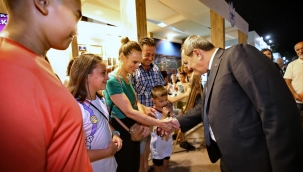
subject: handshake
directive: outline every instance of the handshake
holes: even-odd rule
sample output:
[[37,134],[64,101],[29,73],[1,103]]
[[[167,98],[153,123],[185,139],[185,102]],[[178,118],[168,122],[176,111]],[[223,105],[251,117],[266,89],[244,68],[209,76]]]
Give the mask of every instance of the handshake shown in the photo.
[[166,118],[162,120],[161,121],[160,127],[159,125],[157,128],[157,135],[162,136],[160,137],[166,136],[170,134],[175,131],[175,130],[180,129],[180,125],[177,119],[169,117],[170,118]]

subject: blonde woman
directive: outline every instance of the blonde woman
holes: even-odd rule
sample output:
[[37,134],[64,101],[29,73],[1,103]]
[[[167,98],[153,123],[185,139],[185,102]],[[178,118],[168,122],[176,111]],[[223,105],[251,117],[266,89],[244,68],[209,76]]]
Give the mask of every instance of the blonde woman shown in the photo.
[[136,172],[139,170],[140,156],[140,141],[132,141],[129,133],[118,123],[116,119],[114,119],[113,114],[118,118],[128,127],[130,127],[137,122],[146,125],[141,129],[143,130],[142,135],[147,136],[150,132],[150,126],[157,126],[163,128],[169,128],[166,123],[144,114],[151,112],[151,108],[144,106],[137,101],[136,95],[133,87],[131,81],[130,83],[129,75],[135,72],[139,65],[142,60],[142,51],[139,44],[134,41],[130,41],[127,37],[122,39],[122,44],[119,50],[119,58],[120,62],[117,68],[111,73],[110,78],[107,83],[105,94],[106,101],[109,108],[112,107],[112,111],[111,115],[112,121],[112,125],[116,130],[120,132],[120,136],[123,141],[123,146],[121,150],[114,155],[118,164],[117,172],[125,171],[129,171]]

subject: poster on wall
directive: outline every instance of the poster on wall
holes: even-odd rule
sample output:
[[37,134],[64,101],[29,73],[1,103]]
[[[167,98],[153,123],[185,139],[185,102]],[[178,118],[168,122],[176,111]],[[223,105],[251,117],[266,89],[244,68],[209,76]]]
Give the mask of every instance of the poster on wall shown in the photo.
[[101,56],[103,55],[102,48],[102,46],[96,45],[90,45],[90,49],[89,47],[90,53]]
[[116,58],[113,58],[113,64],[115,67],[116,63]]
[[108,62],[107,60],[108,64],[106,65],[111,66],[112,64],[112,60],[111,62],[112,58],[108,57]]
[[87,50],[86,45],[82,44],[79,44],[78,47],[79,52],[86,52]]
[[167,72],[169,75],[177,73],[177,68],[181,66],[181,58],[176,56],[172,56],[161,54],[156,54],[155,57],[154,63],[158,66],[161,71],[167,71]]
[[8,20],[8,15],[6,14],[0,13],[0,31],[2,31],[6,25]]

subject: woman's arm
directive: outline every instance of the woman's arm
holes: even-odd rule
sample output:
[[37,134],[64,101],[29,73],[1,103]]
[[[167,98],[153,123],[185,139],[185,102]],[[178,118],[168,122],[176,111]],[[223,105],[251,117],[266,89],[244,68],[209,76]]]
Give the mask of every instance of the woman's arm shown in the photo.
[[168,101],[171,101],[169,102],[174,103],[183,99],[184,98],[188,97],[190,93],[191,89],[190,91],[190,88],[188,88],[185,93],[183,93],[173,97],[169,96],[168,97]]
[[121,94],[115,94],[110,97],[113,102],[127,117],[132,119],[136,121],[145,125],[153,126],[157,126],[162,128],[165,127],[166,124],[165,123],[153,118],[146,115],[144,115],[138,111],[133,109],[129,100],[125,94],[123,93]]

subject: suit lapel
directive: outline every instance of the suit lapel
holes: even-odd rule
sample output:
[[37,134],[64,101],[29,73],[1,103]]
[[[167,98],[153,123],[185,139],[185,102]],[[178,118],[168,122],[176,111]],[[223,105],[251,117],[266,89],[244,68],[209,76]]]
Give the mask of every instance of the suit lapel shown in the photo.
[[[213,86],[214,81],[216,77],[220,64],[222,58],[221,57],[224,51],[223,49],[219,48],[215,55],[213,60],[212,65],[210,72],[210,75],[207,82],[207,90],[205,100],[205,105],[207,105],[207,106],[204,107],[207,108],[208,108],[208,104],[209,97],[211,93]],[[208,109],[205,110],[208,111]]]

